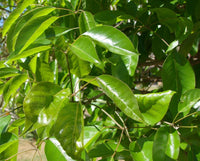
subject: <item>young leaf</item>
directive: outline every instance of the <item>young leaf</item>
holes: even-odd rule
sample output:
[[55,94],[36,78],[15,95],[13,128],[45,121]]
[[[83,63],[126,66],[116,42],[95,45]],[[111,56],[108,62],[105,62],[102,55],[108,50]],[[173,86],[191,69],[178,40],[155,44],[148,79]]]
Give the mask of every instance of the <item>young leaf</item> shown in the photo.
[[94,44],[89,38],[81,36],[81,37],[78,38],[74,43],[70,45],[70,50],[75,54],[81,59],[87,61],[88,61],[95,64],[101,64],[101,63],[96,52],[96,50]]
[[68,156],[62,147],[59,142],[56,138],[51,138],[46,142],[45,147],[45,154],[48,161],[53,161],[57,160],[62,161],[74,161],[73,159]]
[[144,118],[144,119],[148,124],[153,125],[160,121],[165,115],[168,109],[169,104],[171,100],[171,99],[175,92],[171,91],[166,91],[158,93],[144,94],[136,94],[135,96],[137,99],[140,110],[141,111]]
[[19,3],[17,7],[10,15],[4,24],[3,29],[2,36],[4,37],[7,32],[10,28],[11,26],[16,20],[24,10],[24,9],[34,2],[34,0],[23,0],[25,1],[21,1],[21,3]]
[[111,76],[107,75],[102,75],[96,78],[100,86],[106,94],[107,96],[111,98],[116,105],[117,106],[128,116],[134,120],[141,122],[144,122],[143,117],[139,109],[137,101],[134,95],[131,90],[126,84],[119,80]]
[[126,35],[120,31],[113,27],[109,26],[98,26],[84,33],[83,35],[88,36],[94,40],[97,44],[103,47],[116,54],[122,55],[126,55],[128,56],[132,55],[133,56],[138,55],[138,53],[134,47],[132,43]]
[[83,120],[82,109],[80,104],[78,103],[68,103],[61,109],[59,113],[56,121],[52,130],[56,138],[61,144],[63,148],[70,157],[74,158],[78,158],[80,157],[79,150],[81,150],[82,147],[78,147],[81,143],[79,141],[79,145],[77,143],[79,140],[82,129]]
[[96,26],[95,22],[96,23],[93,16],[90,12],[86,11],[84,11],[84,13],[83,11],[79,17],[79,22],[80,32],[81,34],[95,27]]
[[188,111],[200,98],[200,89],[193,89],[189,90],[182,95],[180,99],[180,101],[178,105],[178,109],[179,113],[182,112]]

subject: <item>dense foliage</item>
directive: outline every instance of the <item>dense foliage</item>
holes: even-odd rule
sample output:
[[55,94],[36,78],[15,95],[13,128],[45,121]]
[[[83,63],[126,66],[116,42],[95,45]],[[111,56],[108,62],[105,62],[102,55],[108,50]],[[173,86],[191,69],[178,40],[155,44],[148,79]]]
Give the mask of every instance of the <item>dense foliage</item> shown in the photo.
[[38,149],[45,140],[45,153],[48,161],[83,160],[112,160],[157,161],[200,161],[200,134],[199,127],[200,117],[199,113],[200,85],[200,0],[57,0],[24,0],[18,1],[17,0],[1,1],[0,14],[4,24],[1,30],[0,92],[1,96],[0,135],[0,160],[16,160],[19,137],[24,136],[28,133],[33,133],[37,140]]

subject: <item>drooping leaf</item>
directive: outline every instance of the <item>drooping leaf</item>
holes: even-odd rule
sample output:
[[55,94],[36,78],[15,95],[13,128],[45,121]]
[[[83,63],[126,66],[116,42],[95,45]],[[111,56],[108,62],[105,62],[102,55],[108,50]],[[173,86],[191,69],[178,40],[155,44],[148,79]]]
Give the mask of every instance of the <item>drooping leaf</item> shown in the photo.
[[146,139],[141,138],[143,139],[139,139],[135,142],[132,142],[129,146],[129,147],[131,154],[132,158],[136,161],[153,161],[152,156],[153,145],[153,141],[150,141]]
[[17,54],[20,54],[40,36],[50,25],[58,19],[58,17],[53,16],[49,18],[49,16],[43,16],[33,20],[27,24],[26,25],[20,32],[16,41],[15,51],[19,53]]
[[3,96],[4,100],[6,103],[7,104],[11,95],[15,94],[18,88],[20,88],[21,85],[27,80],[28,76],[26,74],[22,74],[17,76],[16,76],[10,79],[5,85],[3,91]]
[[11,26],[17,19],[24,10],[24,9],[34,2],[34,0],[25,1],[27,0],[23,1],[20,2],[22,3],[19,3],[17,7],[10,15],[4,24],[3,31],[3,36],[5,36],[5,35],[10,28]]
[[59,142],[56,138],[51,138],[46,142],[45,147],[45,154],[48,161],[53,161],[57,160],[62,161],[74,161],[73,159],[68,156],[62,147]]
[[180,144],[180,137],[177,131],[173,131],[175,132],[169,133],[167,146],[166,153],[167,156],[175,160],[177,160],[178,156],[179,156]]
[[56,121],[52,130],[57,140],[59,141],[63,148],[69,156],[76,159],[80,157],[79,155],[81,155],[79,153],[82,147],[83,146],[81,142],[79,141],[82,129],[83,119],[82,109],[80,104],[78,103],[68,103],[61,109],[59,113]]
[[98,26],[84,33],[83,35],[88,36],[94,40],[97,44],[103,47],[116,54],[130,56],[130,55],[134,56],[138,56],[138,53],[134,47],[132,43],[126,35],[120,31],[113,27],[109,26]]
[[20,74],[20,71],[18,69],[9,67],[4,67],[6,68],[0,68],[0,78],[6,78],[18,75]]
[[0,117],[0,123],[1,121],[0,128],[0,134],[3,133],[5,133],[7,129],[8,125],[11,120],[11,116],[9,115],[5,117]]
[[95,27],[96,26],[95,23],[96,23],[93,16],[90,12],[86,11],[84,11],[84,13],[83,11],[79,17],[79,22],[80,32],[81,34]]
[[168,134],[169,136],[168,129],[166,127],[162,127],[160,128],[159,128],[155,135],[153,145],[153,161],[164,160],[165,160],[165,154],[168,142]]
[[100,59],[99,59],[97,54],[96,51],[94,44],[89,38],[81,36],[81,37],[78,38],[74,43],[70,45],[70,50],[75,54],[81,59],[92,63],[101,65],[101,63]]
[[134,95],[131,90],[126,84],[119,80],[111,76],[107,75],[102,75],[96,78],[100,86],[106,94],[107,96],[111,98],[116,105],[117,106],[128,116],[134,120],[141,122],[144,122],[143,117],[139,109],[136,97]]
[[160,121],[165,115],[168,109],[170,101],[175,92],[171,91],[165,91],[163,92],[158,93],[144,94],[136,94],[135,96],[137,99],[140,110],[144,118],[144,119],[148,124],[153,125]]
[[176,53],[172,53],[169,55],[164,63],[162,73],[163,84],[163,88],[166,90],[173,90],[179,93],[180,94],[186,92],[187,90],[195,88],[195,77],[194,72],[188,60],[187,60],[181,55],[175,52]]
[[180,112],[184,112],[189,110],[200,98],[200,89],[192,89],[187,91],[181,96],[180,101],[178,105],[178,111]]

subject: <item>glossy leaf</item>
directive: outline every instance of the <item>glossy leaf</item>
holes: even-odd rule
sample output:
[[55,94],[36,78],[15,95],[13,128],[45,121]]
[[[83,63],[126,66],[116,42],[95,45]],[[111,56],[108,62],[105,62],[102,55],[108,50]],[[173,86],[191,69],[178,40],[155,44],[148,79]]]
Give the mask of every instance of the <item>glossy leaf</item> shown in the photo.
[[79,22],[80,32],[81,34],[95,27],[96,25],[96,23],[93,16],[90,12],[86,11],[84,11],[84,13],[83,11],[79,17]]
[[165,91],[163,92],[158,93],[144,94],[136,94],[135,96],[137,99],[140,110],[141,111],[144,118],[144,119],[148,124],[153,125],[162,120],[162,119],[165,115],[168,109],[171,99],[175,92],[171,91]]
[[134,120],[141,122],[144,122],[143,117],[139,109],[137,101],[134,95],[131,90],[126,84],[119,80],[111,76],[107,75],[102,75],[96,78],[100,86],[106,94],[107,96],[111,98],[116,105],[117,106],[128,116]]
[[45,147],[45,152],[47,160],[48,161],[53,161],[57,160],[62,161],[73,161],[73,159],[68,156],[60,144],[58,140],[54,138],[51,138],[46,142]]
[[17,19],[24,10],[24,9],[34,2],[34,0],[30,0],[28,1],[23,1],[22,3],[18,4],[17,8],[11,13],[9,17],[4,24],[3,31],[2,33],[4,37],[5,35],[10,28],[11,26]]
[[83,145],[82,144],[79,140],[81,134],[83,122],[83,117],[81,105],[78,103],[68,103],[61,109],[59,113],[56,121],[52,130],[57,140],[59,141],[63,148],[70,157],[75,158],[79,158],[80,156],[79,152],[81,149]]
[[200,98],[200,89],[193,89],[189,90],[182,95],[180,99],[180,101],[178,105],[178,110],[179,112],[183,112],[187,111],[192,108],[195,104]]
[[166,90],[168,89],[173,90],[179,93],[179,94],[182,93],[186,92],[187,90],[195,88],[195,76],[192,68],[188,60],[187,60],[181,55],[177,53],[171,53],[167,58],[165,62],[164,63],[162,73],[163,84],[163,88]]
[[136,161],[153,161],[152,156],[153,145],[153,141],[151,141],[141,138],[143,139],[139,139],[135,142],[132,142],[129,146],[129,147],[131,154],[132,158]]
[[126,35],[117,29],[110,26],[98,26],[84,33],[83,35],[88,36],[94,40],[97,44],[103,47],[116,54],[122,55],[126,55],[128,56],[132,55],[133,56],[138,55],[138,53],[134,47],[132,43]]
[[164,160],[165,160],[165,154],[168,142],[168,138],[169,132],[168,134],[168,129],[164,127],[160,127],[162,128],[159,128],[155,135],[153,145],[153,161]]
[[28,79],[28,76],[26,74],[22,74],[20,75],[19,75],[10,79],[5,85],[3,91],[3,97],[5,102],[8,103],[9,100],[12,95],[16,93],[17,89],[21,87],[20,86]]
[[97,54],[96,51],[94,44],[89,38],[81,36],[81,37],[78,38],[74,43],[70,45],[70,50],[75,54],[81,59],[89,62],[97,64],[101,64],[100,59],[99,59]]
[[66,89],[62,90],[61,87],[49,82],[42,82],[37,84],[30,90],[29,94],[25,97],[23,105],[27,123],[34,125],[34,128],[38,128],[43,126],[47,126],[47,125],[51,126],[51,122],[52,124],[56,119],[59,111],[68,101],[68,97],[70,93],[69,89]]
[[175,160],[177,160],[177,159],[179,155],[180,143],[180,139],[179,135],[177,131],[173,131],[175,132],[169,133],[167,147],[166,151],[166,155]]
[[6,78],[18,75],[20,74],[20,71],[19,70],[15,68],[6,67],[4,68],[0,68],[0,78]]
[[18,37],[16,41],[15,51],[17,51],[19,55],[20,54],[40,36],[52,23],[58,19],[58,17],[55,17],[53,16],[49,18],[49,16],[42,16],[44,17],[40,17],[36,19],[35,19],[27,24],[20,32]]

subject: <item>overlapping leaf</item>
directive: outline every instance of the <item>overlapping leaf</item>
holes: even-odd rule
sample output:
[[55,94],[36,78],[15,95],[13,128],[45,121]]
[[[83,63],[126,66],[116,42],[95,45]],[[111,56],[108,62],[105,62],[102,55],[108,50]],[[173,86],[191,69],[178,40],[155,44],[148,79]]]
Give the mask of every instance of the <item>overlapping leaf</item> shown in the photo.
[[136,98],[129,87],[126,84],[119,80],[111,76],[107,75],[102,75],[96,78],[100,86],[106,94],[107,95],[111,98],[116,105],[117,106],[128,116],[134,120],[141,122],[144,122],[143,117],[139,109],[138,104]]

